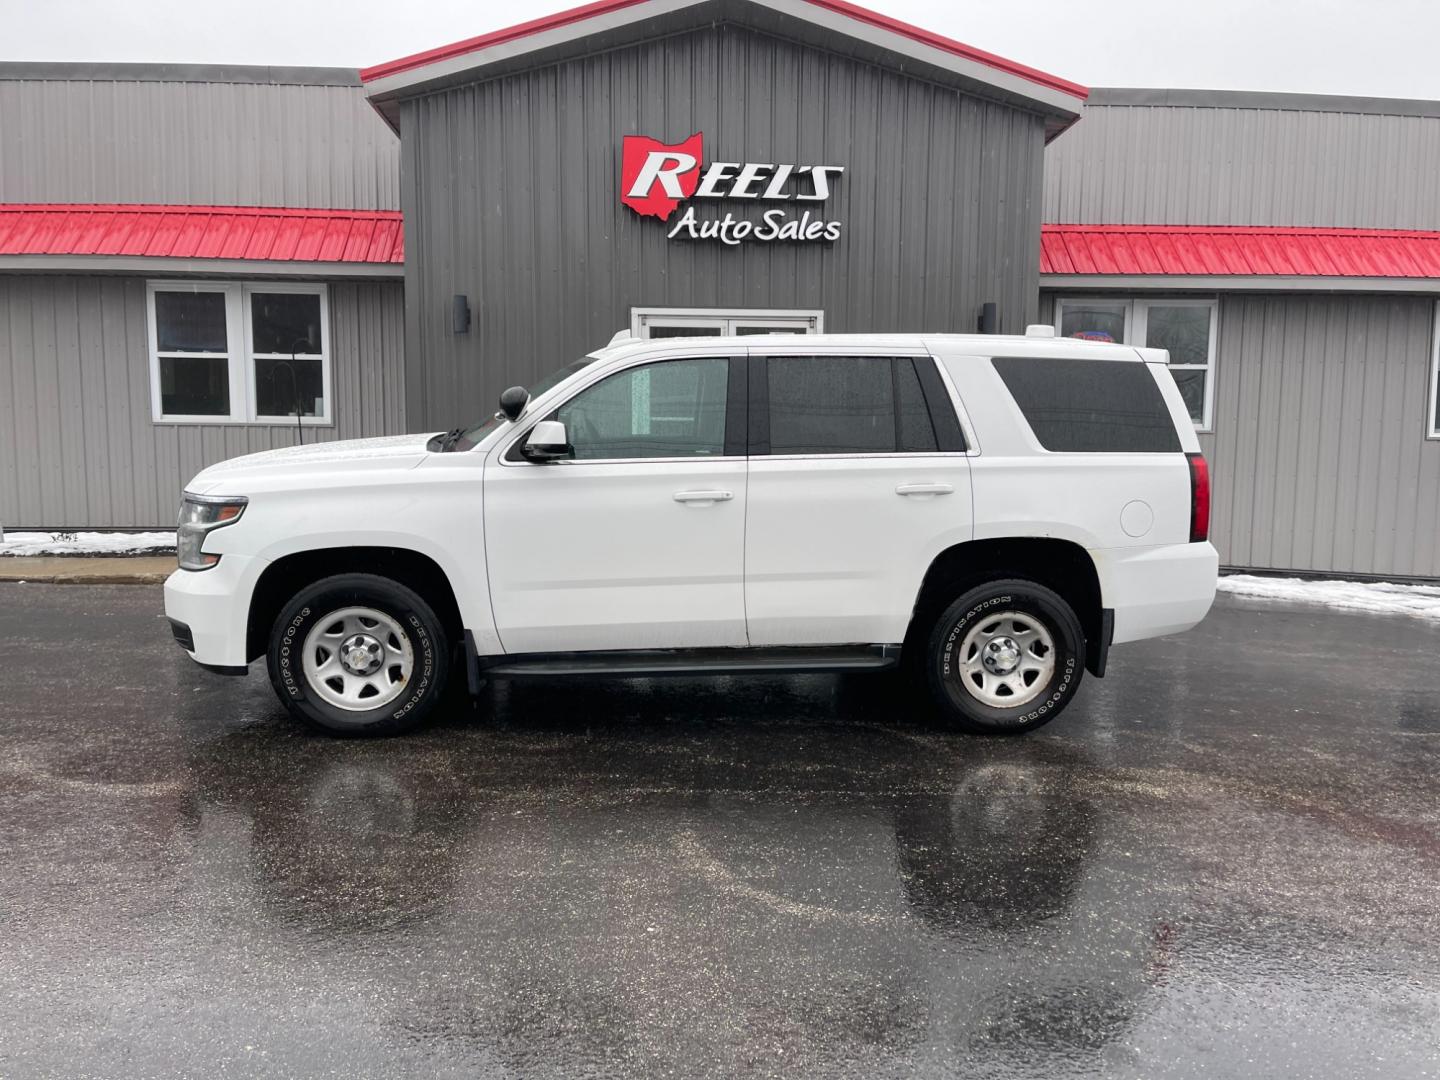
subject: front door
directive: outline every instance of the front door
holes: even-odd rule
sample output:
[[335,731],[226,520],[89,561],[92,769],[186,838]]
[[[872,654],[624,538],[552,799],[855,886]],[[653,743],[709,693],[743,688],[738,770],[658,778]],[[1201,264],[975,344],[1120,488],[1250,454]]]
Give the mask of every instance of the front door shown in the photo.
[[549,464],[531,464],[503,444],[487,464],[484,489],[485,553],[497,632],[506,653],[742,646],[746,644],[743,579],[747,469],[744,451],[744,361],[720,355],[651,361],[610,374],[584,388],[544,418],[563,422],[575,456]]
[[938,551],[970,539],[973,532],[969,464],[958,419],[934,360],[927,356],[806,352],[771,347],[754,349],[750,367],[751,451],[746,556],[746,602],[751,645],[888,644],[901,642],[926,568]]

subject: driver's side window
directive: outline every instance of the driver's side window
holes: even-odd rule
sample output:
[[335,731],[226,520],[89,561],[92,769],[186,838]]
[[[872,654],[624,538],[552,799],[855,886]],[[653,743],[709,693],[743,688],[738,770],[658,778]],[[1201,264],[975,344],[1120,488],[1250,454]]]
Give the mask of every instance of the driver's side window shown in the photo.
[[576,460],[721,456],[724,450],[729,359],[723,358],[697,358],[659,362],[621,371],[584,390],[556,411],[555,418],[563,423]]

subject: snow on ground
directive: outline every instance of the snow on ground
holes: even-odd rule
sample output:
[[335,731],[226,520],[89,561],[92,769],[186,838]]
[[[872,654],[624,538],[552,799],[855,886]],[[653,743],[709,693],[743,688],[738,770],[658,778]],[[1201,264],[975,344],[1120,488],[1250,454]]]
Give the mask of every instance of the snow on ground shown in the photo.
[[91,555],[125,555],[163,551],[174,551],[176,543],[175,531],[165,531],[130,533],[112,532],[57,532],[11,531],[7,530],[0,544],[0,556]]
[[1381,582],[1365,582],[1330,580],[1306,580],[1295,578],[1276,578],[1241,574],[1220,577],[1219,591],[1250,598],[1312,603],[1340,609],[1387,614],[1400,614],[1440,621],[1440,585],[1409,585]]

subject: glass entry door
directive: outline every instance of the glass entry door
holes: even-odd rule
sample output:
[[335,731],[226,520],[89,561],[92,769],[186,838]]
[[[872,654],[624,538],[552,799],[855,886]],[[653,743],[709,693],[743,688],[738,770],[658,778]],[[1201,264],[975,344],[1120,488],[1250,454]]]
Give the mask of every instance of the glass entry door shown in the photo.
[[634,308],[632,312],[632,334],[637,337],[653,339],[683,337],[706,337],[726,335],[744,336],[781,333],[788,334],[809,334],[823,332],[823,311],[777,311],[767,310]]

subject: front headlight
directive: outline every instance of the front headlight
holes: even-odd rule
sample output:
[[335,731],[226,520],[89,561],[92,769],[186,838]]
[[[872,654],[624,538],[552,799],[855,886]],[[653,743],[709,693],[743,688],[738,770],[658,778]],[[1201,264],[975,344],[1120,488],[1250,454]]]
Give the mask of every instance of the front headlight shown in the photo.
[[181,504],[177,532],[177,556],[179,567],[188,570],[203,570],[215,565],[220,559],[219,554],[207,554],[202,551],[204,538],[210,531],[233,523],[240,518],[248,502],[246,497],[208,497],[186,493]]

